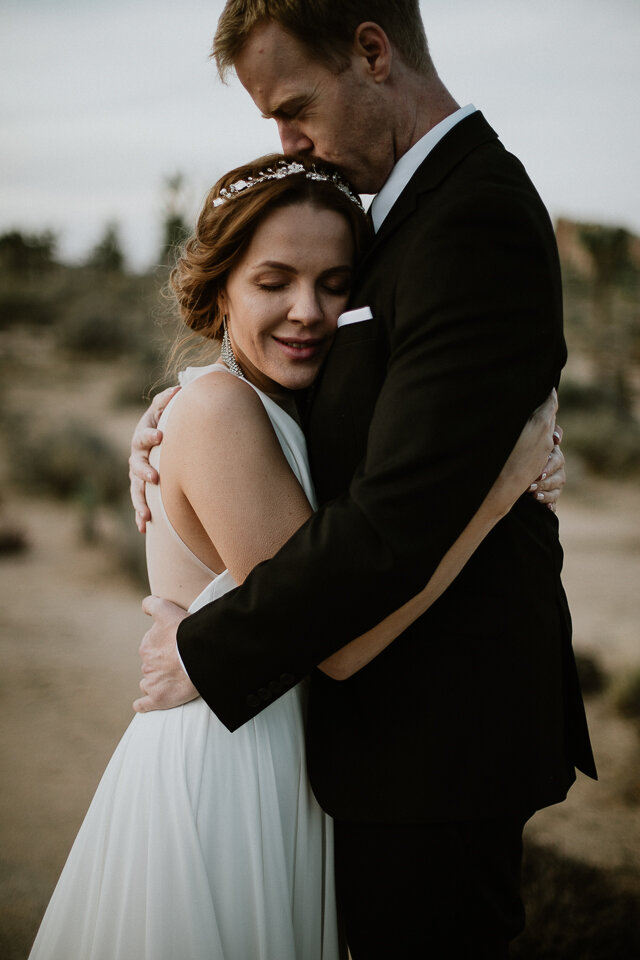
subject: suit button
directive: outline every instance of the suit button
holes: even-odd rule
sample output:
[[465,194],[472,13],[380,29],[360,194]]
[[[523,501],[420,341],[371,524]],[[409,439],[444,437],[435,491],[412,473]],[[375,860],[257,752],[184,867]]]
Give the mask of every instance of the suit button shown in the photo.
[[246,696],[246,702],[248,706],[252,709],[258,707],[261,703],[260,697],[253,693]]
[[279,695],[282,691],[282,684],[278,681],[274,680],[269,683],[268,688],[272,695],[275,696]]
[[269,691],[266,687],[260,687],[257,692],[260,699],[265,702],[269,701],[271,699],[271,695]]
[[289,673],[282,673],[279,678],[282,684],[287,686],[291,686],[296,681],[293,675]]

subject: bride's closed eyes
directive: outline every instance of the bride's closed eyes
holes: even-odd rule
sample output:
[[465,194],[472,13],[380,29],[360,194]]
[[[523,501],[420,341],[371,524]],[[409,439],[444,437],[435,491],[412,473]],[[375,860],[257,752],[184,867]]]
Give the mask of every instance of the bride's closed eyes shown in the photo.
[[[351,269],[341,267],[334,270],[329,271],[318,279],[318,285],[325,291],[331,295],[344,296],[349,293],[351,285]],[[290,274],[265,277],[261,277],[254,282],[258,289],[270,292],[276,292],[287,288],[295,277],[295,270]]]

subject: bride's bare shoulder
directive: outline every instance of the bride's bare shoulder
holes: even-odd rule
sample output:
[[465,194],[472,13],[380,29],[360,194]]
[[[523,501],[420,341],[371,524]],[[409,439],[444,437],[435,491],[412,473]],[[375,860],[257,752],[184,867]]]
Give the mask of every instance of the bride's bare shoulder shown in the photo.
[[203,374],[183,388],[174,399],[174,406],[165,431],[165,440],[178,440],[181,444],[196,435],[200,442],[215,437],[218,443],[224,440],[250,440],[267,431],[272,434],[271,424],[260,398],[250,384],[230,374],[223,369]]

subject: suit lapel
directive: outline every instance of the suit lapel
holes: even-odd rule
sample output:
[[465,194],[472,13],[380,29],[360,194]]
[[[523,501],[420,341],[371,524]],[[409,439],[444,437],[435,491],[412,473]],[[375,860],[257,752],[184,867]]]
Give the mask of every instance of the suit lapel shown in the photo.
[[415,209],[418,198],[421,194],[435,189],[468,154],[482,144],[498,138],[496,133],[487,122],[481,112],[477,111],[461,121],[438,142],[416,171],[383,222],[373,242],[361,264],[360,271],[367,268],[368,262],[401,224]]

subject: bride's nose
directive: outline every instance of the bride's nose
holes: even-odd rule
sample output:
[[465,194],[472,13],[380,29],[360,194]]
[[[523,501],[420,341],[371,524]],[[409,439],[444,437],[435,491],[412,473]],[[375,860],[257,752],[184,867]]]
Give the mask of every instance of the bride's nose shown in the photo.
[[289,310],[288,319],[294,322],[302,323],[308,325],[324,320],[324,314],[321,303],[314,285],[308,284],[301,284],[296,288],[293,301]]

